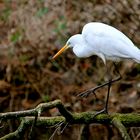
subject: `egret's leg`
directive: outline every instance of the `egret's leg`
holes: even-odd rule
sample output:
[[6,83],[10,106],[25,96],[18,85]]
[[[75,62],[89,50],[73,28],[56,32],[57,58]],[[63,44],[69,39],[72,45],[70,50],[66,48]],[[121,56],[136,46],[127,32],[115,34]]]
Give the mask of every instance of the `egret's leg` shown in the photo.
[[108,70],[108,69],[107,67],[107,72],[109,80],[109,81],[105,83],[94,88],[92,88],[84,92],[83,92],[77,96],[85,97],[89,96],[89,95],[94,93],[96,96],[95,92],[96,90],[105,86],[108,85],[108,89],[106,99],[105,105],[104,109],[101,110],[97,112],[96,113],[94,116],[94,117],[102,113],[108,113],[108,106],[109,96],[110,90],[112,83],[113,83],[120,80],[122,77],[118,69],[116,64],[114,63],[115,70],[118,75],[118,77],[114,79],[113,80]]
[[94,88],[89,89],[83,92],[82,92],[76,96],[83,97],[87,97],[91,94],[95,94],[95,91],[105,86],[109,85],[109,83],[113,83],[120,80],[122,78],[120,74],[118,77],[110,81],[104,83],[104,84],[97,86]]
[[107,70],[108,78],[109,76],[108,89],[106,99],[105,105],[104,109],[101,110],[95,113],[94,117],[102,113],[108,113],[108,106],[109,96],[110,90],[112,83],[117,81],[121,79],[122,78],[120,73],[118,69],[116,64],[114,62],[115,71],[116,69],[117,74],[119,74],[119,77],[113,80],[112,79],[110,74],[108,70],[107,68]]
[[107,74],[108,78],[108,89],[105,103],[105,106],[103,110],[104,113],[108,113],[108,104],[110,91],[111,86],[112,82],[112,77],[109,71],[109,69],[106,65]]
[[112,80],[109,80],[108,85],[107,97],[106,98],[105,106],[102,110],[98,111],[94,114],[94,118],[95,117],[100,114],[103,113],[108,113],[108,107],[109,95],[112,82]]
[[108,113],[108,107],[109,95],[112,82],[110,81],[108,85],[108,89],[106,99],[105,106],[103,110],[104,113]]
[[[122,77],[118,69],[116,64],[114,63],[113,62],[115,69],[115,70],[118,75],[118,77],[114,79],[110,80],[107,82],[106,82],[103,84],[95,87],[87,90],[83,92],[82,92],[76,96],[83,97],[87,97],[91,94],[95,94],[96,96],[95,91],[101,88],[110,84],[111,82],[111,84],[116,82],[117,81],[121,80]],[[109,79],[111,79],[110,77]]]

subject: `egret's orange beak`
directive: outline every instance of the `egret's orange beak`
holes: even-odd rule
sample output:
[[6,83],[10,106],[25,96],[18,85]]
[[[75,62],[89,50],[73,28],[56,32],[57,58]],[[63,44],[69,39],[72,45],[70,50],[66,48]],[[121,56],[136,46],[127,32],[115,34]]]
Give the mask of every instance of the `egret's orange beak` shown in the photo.
[[66,45],[60,49],[52,58],[53,59],[54,59],[62,53],[67,49],[70,47],[67,45]]

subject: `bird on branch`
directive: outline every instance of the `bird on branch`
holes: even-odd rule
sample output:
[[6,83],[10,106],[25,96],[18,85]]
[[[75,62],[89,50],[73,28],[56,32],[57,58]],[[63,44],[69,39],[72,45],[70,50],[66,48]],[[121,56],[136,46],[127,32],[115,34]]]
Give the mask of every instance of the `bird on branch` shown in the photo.
[[110,90],[111,84],[121,79],[121,75],[115,63],[117,60],[117,62],[125,59],[128,59],[133,60],[140,64],[140,51],[127,36],[117,29],[109,25],[103,23],[97,22],[92,22],[88,23],[84,26],[81,34],[77,34],[70,37],[63,48],[54,55],[53,58],[54,59],[58,56],[63,52],[69,48],[72,48],[75,55],[80,58],[85,57],[83,58],[89,57],[93,55],[96,55],[101,58],[107,69],[107,66],[106,61],[108,60],[112,60],[115,67],[115,71],[118,73],[118,77],[114,79],[112,79],[108,68],[107,70],[108,78],[108,82],[105,83],[94,88],[88,89],[88,90],[81,93],[80,96],[87,96],[92,93],[95,93],[95,89],[96,90],[104,86],[108,85],[108,88],[106,100],[104,109],[103,109],[95,114],[97,115],[101,113],[108,113],[108,103]]

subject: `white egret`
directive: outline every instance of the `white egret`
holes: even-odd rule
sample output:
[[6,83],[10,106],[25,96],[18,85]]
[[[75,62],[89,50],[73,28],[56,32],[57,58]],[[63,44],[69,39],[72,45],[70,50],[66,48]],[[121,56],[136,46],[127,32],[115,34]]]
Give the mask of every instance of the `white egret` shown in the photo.
[[[97,22],[93,22],[89,23],[84,26],[81,34],[77,34],[70,37],[66,43],[66,44],[57,54],[53,56],[53,60],[54,59],[63,52],[69,48],[73,48],[73,50],[74,54],[78,57],[89,57],[93,55],[96,55],[102,59],[105,65],[106,65],[106,60],[119,61],[123,59],[130,59],[140,63],[140,51],[132,42],[128,37],[121,32],[115,28],[106,24]],[[108,80],[110,81],[102,85],[90,89],[85,92],[84,92],[80,95],[88,95],[93,92],[97,89],[106,85],[108,85],[108,91],[106,101],[105,108],[96,114],[98,114],[104,112],[108,113],[107,112],[107,108],[111,83],[112,83],[121,79],[121,75],[120,75],[118,70],[116,69],[116,70],[119,75],[119,77],[113,80],[111,79]],[[116,64],[115,67],[116,68]]]

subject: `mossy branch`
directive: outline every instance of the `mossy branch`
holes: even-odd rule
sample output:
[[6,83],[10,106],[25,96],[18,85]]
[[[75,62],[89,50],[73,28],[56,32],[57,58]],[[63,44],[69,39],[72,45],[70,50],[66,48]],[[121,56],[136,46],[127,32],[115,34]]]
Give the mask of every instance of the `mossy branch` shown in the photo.
[[[22,118],[22,120],[18,128],[15,132],[10,133],[1,138],[0,139],[1,140],[15,138],[19,138],[17,137],[23,136],[28,127],[32,126],[32,125],[34,122],[35,118],[34,116],[38,115],[35,126],[42,126],[51,127],[56,125],[61,122],[67,123],[65,122],[69,121],[70,124],[89,124],[96,123],[105,124],[109,124],[107,125],[113,124],[119,131],[120,132],[126,136],[127,134],[125,127],[126,126],[132,127],[131,126],[135,127],[139,127],[140,125],[140,114],[132,113],[126,114],[122,114],[116,113],[108,115],[109,114],[101,114],[94,117],[95,113],[96,112],[87,112],[75,113],[71,113],[68,111],[67,110],[61,102],[60,100],[56,100],[48,103],[43,103],[37,106],[36,108],[25,111],[10,112],[4,113],[0,113],[0,119],[4,120],[16,118],[14,119],[21,118]],[[58,108],[58,109],[62,116],[50,117],[42,117],[40,116],[42,112],[49,109],[54,108],[54,107]],[[124,139],[123,135],[122,136]]]
[[126,130],[126,129],[122,123],[118,118],[114,117],[112,121],[112,123],[119,131],[121,135],[124,140],[131,140],[131,139]]
[[60,100],[56,100],[51,102],[46,103],[42,103],[37,106],[36,108],[24,111],[8,112],[4,113],[0,113],[0,119],[4,120],[7,119],[17,118],[21,117],[30,116],[40,116],[40,114],[46,110],[48,110],[56,107],[56,109],[57,107],[59,111],[66,119],[70,120],[68,119],[71,119],[72,116],[70,112],[66,110],[66,109],[63,104],[62,104]]

